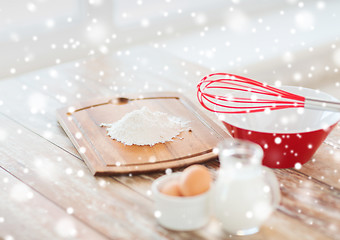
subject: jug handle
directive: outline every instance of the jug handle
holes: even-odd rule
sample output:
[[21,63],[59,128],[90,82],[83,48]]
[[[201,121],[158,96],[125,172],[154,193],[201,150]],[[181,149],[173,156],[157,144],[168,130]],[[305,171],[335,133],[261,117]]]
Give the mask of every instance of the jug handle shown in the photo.
[[273,200],[273,204],[276,209],[278,207],[280,203],[281,197],[280,187],[278,181],[274,172],[270,169],[266,167],[264,167],[264,169],[265,175],[272,192]]

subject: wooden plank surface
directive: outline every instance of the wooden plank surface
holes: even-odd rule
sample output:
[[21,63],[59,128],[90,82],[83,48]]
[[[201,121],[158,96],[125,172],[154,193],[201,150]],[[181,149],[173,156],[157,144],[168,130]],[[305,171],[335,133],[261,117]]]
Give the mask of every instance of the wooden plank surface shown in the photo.
[[[57,147],[50,144],[38,136],[30,134],[30,130],[22,129],[19,137],[14,135],[8,138],[5,145],[1,145],[1,166],[40,193],[56,202],[63,209],[73,208],[73,215],[107,237],[127,239],[136,238],[136,232],[142,231],[138,235],[142,240],[151,237],[175,239],[190,239],[194,237],[198,239],[206,239],[202,235],[209,239],[223,239],[225,235],[216,222],[212,222],[209,226],[199,231],[191,233],[167,231],[158,226],[153,216],[152,198],[149,193],[153,177],[145,178],[126,177],[132,182],[137,181],[139,185],[125,181],[130,187],[123,186],[113,178],[107,177],[93,177],[83,162]],[[288,225],[292,228],[298,226],[297,234],[302,234],[313,230],[301,223],[291,222],[279,212],[276,213],[278,219],[273,222]],[[262,229],[272,229],[271,234],[267,236],[269,240],[277,235],[281,235],[288,239],[296,239],[291,235],[286,233],[285,229],[281,228],[279,224],[273,224],[271,219]],[[5,124],[10,131],[18,130],[18,125],[13,123],[6,118],[0,117],[1,124]],[[138,188],[143,192],[142,197],[134,191],[130,188]],[[28,142],[36,142],[33,146],[29,147]],[[324,236],[316,231],[314,236]],[[21,158],[25,152],[25,159]],[[294,208],[294,203],[290,206]],[[262,236],[262,231],[258,236]]]
[[0,230],[1,236],[5,239],[36,239],[59,239],[63,238],[82,239],[109,239],[72,215],[74,210],[70,207],[66,209],[61,208],[52,201],[41,194],[0,167],[0,194],[1,202],[0,206],[1,218]]
[[[218,239],[232,238],[221,230],[217,222],[213,221],[203,229],[192,232],[173,232],[162,228],[157,224],[153,215],[153,202],[150,193],[150,186],[153,180],[163,174],[157,173],[136,176],[130,175],[115,177],[93,177],[68,138],[56,122],[55,110],[70,103],[97,97],[113,96],[135,92],[156,90],[179,91],[183,93],[196,105],[194,84],[197,79],[196,71],[208,71],[202,67],[188,63],[183,66],[183,60],[171,57],[165,58],[161,53],[142,48],[135,51],[136,55],[149,50],[149,60],[154,68],[143,67],[134,57],[126,58],[110,57],[83,61],[79,61],[80,67],[75,68],[73,63],[29,74],[18,78],[0,81],[0,100],[4,102],[0,107],[0,129],[5,133],[0,145],[0,154],[1,166],[6,172],[31,188],[46,201],[53,204],[42,204],[43,208],[54,211],[52,205],[66,213],[69,208],[73,209],[72,216],[95,233],[106,238],[119,239]],[[282,200],[279,208],[261,229],[258,235],[234,239],[339,239],[340,232],[339,219],[340,206],[339,173],[340,146],[339,141],[340,131],[338,127],[320,148],[310,161],[299,170],[276,170],[275,172],[281,184]],[[7,222],[17,221],[30,227],[27,219],[8,212],[2,214]],[[52,227],[46,229],[46,233],[32,228],[32,232],[43,238],[54,234]],[[206,164],[214,174],[218,168],[218,162],[211,161]],[[41,99],[44,103],[39,110],[32,109],[32,103]],[[11,231],[1,232],[0,236],[13,235],[16,228],[12,226]],[[166,65],[174,67],[165,74],[163,69]],[[21,209],[20,205],[12,204],[13,208]],[[11,197],[4,193],[7,203]],[[137,72],[132,67],[138,64],[139,68]],[[34,216],[34,212],[24,212],[28,215]],[[26,202],[27,207],[34,203]],[[126,74],[120,79],[122,71]],[[57,76],[50,72],[57,71]],[[190,75],[183,74],[186,70]],[[47,221],[53,221],[53,217]],[[38,221],[38,225],[44,224]]]
[[[61,208],[66,209],[71,207],[78,218],[90,225],[106,236],[112,238],[134,239],[136,236],[136,231],[140,231],[140,237],[160,237],[164,234],[160,228],[158,233],[153,233],[142,231],[142,229],[154,229],[156,225],[155,221],[150,221],[153,217],[151,209],[151,201],[144,198],[140,198],[137,194],[110,177],[94,178],[89,172],[85,164],[66,152],[24,129],[22,129],[19,139],[16,134],[9,136],[5,144],[1,144],[1,166],[27,184],[41,193],[49,199],[53,199]],[[6,125],[8,130],[14,132],[18,129],[18,126],[4,117],[0,117],[1,125]],[[36,144],[30,146],[29,142],[33,142]],[[138,197],[139,201],[135,201]],[[135,225],[132,229],[131,225]]]

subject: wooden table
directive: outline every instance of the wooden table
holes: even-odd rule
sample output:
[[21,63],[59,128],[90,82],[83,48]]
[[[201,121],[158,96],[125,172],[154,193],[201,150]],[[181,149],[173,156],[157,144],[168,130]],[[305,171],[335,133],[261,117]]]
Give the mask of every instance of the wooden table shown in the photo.
[[[0,200],[0,239],[58,239],[65,238],[88,239],[282,239],[340,239],[340,130],[339,125],[322,145],[312,159],[299,170],[292,169],[274,170],[281,185],[282,200],[279,208],[266,222],[259,233],[248,237],[237,237],[226,234],[214,220],[205,228],[191,232],[180,232],[168,231],[157,224],[153,214],[153,201],[150,190],[151,181],[165,173],[156,173],[144,175],[129,175],[106,177],[94,177],[89,170],[56,120],[55,110],[78,101],[105,96],[120,96],[129,93],[151,91],[178,91],[186,95],[193,103],[198,104],[195,98],[196,84],[200,76],[209,73],[208,69],[185,61],[158,50],[142,47],[137,47],[113,56],[84,59],[0,81]],[[217,160],[205,163],[214,172],[218,167]],[[215,120],[215,115],[207,113]]]

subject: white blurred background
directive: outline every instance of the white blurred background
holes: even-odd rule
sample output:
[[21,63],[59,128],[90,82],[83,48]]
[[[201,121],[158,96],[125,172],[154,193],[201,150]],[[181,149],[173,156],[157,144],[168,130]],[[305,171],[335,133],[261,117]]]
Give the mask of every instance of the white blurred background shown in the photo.
[[340,93],[338,70],[340,66],[340,46],[339,42],[340,30],[340,1],[284,0],[212,0],[206,1],[198,0],[30,0],[0,0],[0,78],[10,77],[30,71],[94,55],[107,55],[114,54],[121,49],[128,49],[138,45],[143,45],[160,49],[169,54],[205,67],[212,71],[219,71],[250,75],[259,80],[270,81],[278,85],[285,83],[321,88],[334,94]]

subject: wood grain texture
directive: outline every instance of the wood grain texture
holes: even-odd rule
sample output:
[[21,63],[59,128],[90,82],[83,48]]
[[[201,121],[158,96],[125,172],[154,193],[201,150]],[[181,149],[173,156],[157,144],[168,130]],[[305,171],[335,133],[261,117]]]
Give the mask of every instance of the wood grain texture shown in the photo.
[[4,169],[0,168],[0,197],[1,201],[0,208],[1,219],[0,228],[0,238],[8,239],[12,236],[12,239],[60,239],[64,238],[81,239],[109,239],[104,236],[79,220],[71,214],[68,214],[66,210],[59,207],[36,191],[7,172]]
[[[115,104],[120,98],[105,98],[72,105],[74,112],[69,112],[69,108],[64,108],[57,111],[57,115],[59,122],[87,164],[94,175],[103,174],[132,173],[139,173],[164,170],[168,168],[177,168],[210,160],[217,157],[213,150],[219,142],[228,137],[225,131],[208,118],[182,95],[178,93],[165,92],[161,93],[145,93],[142,97],[139,95],[131,95],[126,98],[127,102],[123,104]],[[122,118],[125,114],[140,109],[147,106],[152,111],[159,111],[164,112],[190,122],[190,131],[184,131],[172,141],[152,146],[128,146],[110,138],[107,134],[106,128],[100,127],[101,123],[110,123],[115,122]],[[81,133],[82,137],[76,137],[77,133]],[[82,153],[81,148],[87,150]]]
[[[29,131],[22,129],[21,134],[14,134],[9,137],[5,144],[0,145],[0,163],[2,167],[28,185],[65,210],[71,206],[74,210],[74,215],[83,222],[91,226],[103,235],[109,238],[117,239],[135,239],[137,231],[142,239],[152,238],[167,239],[164,235],[168,235],[167,231],[157,227],[157,223],[154,220],[151,201],[145,198],[141,198],[138,194],[109,177],[95,178],[90,174],[85,164],[66,152],[35,135],[29,134]],[[0,116],[0,123],[6,125],[8,130],[15,132],[18,127],[17,125]],[[36,143],[30,146],[29,142]]]
[[282,198],[280,210],[285,213],[305,223],[316,228],[327,236],[335,239],[339,238],[338,231],[340,228],[340,193],[339,189],[335,189],[324,183],[312,178],[308,179],[304,174],[295,170],[285,169],[282,170],[278,169],[275,172],[281,185],[281,190]]
[[[328,187],[336,188],[340,190],[340,148],[335,148],[327,144],[323,144],[323,146],[319,148],[313,157],[308,163],[304,164],[300,170],[300,172],[306,175],[314,178],[328,185]],[[326,142],[330,140],[326,140]]]
[[[23,83],[14,79],[12,80],[6,80],[0,81],[0,96],[4,103],[0,108],[0,112],[4,114],[23,127],[29,129],[33,132],[58,145],[63,147],[64,149],[73,154],[78,155],[78,153],[68,138],[64,133],[63,129],[57,124],[55,113],[55,109],[62,106],[62,103],[50,96],[42,89],[39,91],[29,85],[25,82]],[[39,109],[32,109],[35,101],[42,101],[43,103]],[[28,77],[27,81],[31,79]],[[45,106],[52,106],[50,108]],[[13,92],[18,94],[12,94]]]

